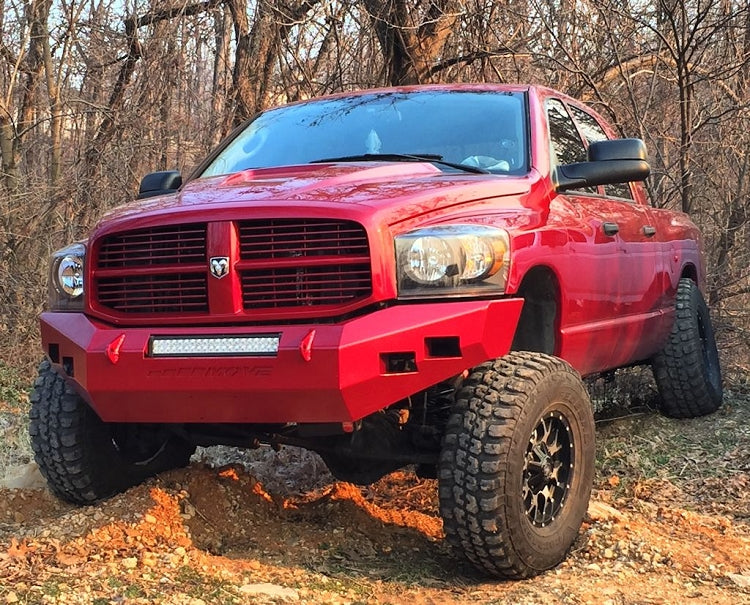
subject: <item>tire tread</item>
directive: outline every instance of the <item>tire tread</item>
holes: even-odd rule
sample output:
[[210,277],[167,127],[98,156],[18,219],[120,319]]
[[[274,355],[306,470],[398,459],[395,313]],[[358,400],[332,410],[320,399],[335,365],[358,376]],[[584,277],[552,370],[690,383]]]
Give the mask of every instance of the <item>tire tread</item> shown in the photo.
[[145,464],[139,465],[125,462],[119,454],[106,425],[53,367],[47,359],[41,362],[31,396],[29,434],[35,459],[52,492],[59,497],[74,504],[87,504],[112,495],[140,482],[158,472],[187,464],[195,447],[176,439],[171,441],[155,459]]
[[447,424],[440,463],[439,502],[446,536],[450,544],[478,568],[495,577],[514,579],[527,578],[543,570],[530,567],[516,552],[504,520],[499,518],[499,512],[504,506],[503,500],[509,488],[505,469],[517,421],[536,387],[548,375],[561,372],[580,380],[576,372],[566,363],[558,358],[538,353],[517,352],[479,366],[472,371],[457,395],[454,410]]
[[[691,418],[710,414],[719,408],[722,402],[721,381],[720,375],[718,379],[719,386],[718,390],[711,385],[709,370],[704,361],[700,335],[696,318],[699,313],[703,313],[707,322],[711,321],[704,301],[695,283],[691,279],[684,278],[679,281],[675,306],[675,318],[670,335],[663,349],[653,359],[652,367],[661,398],[659,406],[661,412],[670,417],[677,418]],[[708,353],[716,356],[716,347],[712,329],[709,324],[710,335],[709,346],[713,349]]]

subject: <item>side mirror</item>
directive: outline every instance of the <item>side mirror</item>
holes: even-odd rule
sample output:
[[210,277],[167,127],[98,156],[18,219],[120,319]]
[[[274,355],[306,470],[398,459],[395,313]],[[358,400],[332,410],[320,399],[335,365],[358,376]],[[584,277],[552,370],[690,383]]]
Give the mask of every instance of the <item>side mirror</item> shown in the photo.
[[138,194],[137,199],[142,199],[176,192],[182,184],[182,178],[179,171],[161,171],[147,174],[141,181]]
[[588,151],[588,162],[570,164],[557,167],[557,191],[586,187],[646,180],[650,173],[650,167],[646,159],[646,147],[641,139],[618,139],[596,142],[591,144]]

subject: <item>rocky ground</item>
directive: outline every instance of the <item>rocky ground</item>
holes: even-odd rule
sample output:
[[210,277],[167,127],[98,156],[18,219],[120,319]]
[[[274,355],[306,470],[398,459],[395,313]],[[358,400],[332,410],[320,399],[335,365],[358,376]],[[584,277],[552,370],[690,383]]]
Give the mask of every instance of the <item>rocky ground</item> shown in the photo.
[[[243,454],[227,449],[205,451],[189,468],[167,473],[96,506],[77,508],[60,502],[42,488],[35,488],[34,466],[20,465],[6,484],[27,487],[0,489],[0,603],[190,603],[440,603],[595,604],[750,603],[750,388],[729,391],[726,405],[713,416],[689,421],[667,420],[645,408],[625,411],[622,417],[599,417],[597,475],[590,511],[567,561],[536,579],[519,582],[489,581],[456,560],[443,540],[434,480],[420,480],[410,471],[393,473],[368,489],[334,482],[318,458],[290,449]],[[19,410],[5,409],[2,416],[7,427]]]

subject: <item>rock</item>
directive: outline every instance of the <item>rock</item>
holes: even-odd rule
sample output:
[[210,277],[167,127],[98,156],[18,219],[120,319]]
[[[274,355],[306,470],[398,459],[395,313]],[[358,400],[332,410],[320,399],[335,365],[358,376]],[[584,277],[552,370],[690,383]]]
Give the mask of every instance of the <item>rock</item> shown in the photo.
[[745,588],[750,588],[750,576],[741,574],[729,573],[728,572],[727,576],[733,583],[740,587]]
[[9,469],[4,480],[0,481],[0,487],[11,489],[36,489],[45,487],[46,483],[35,462],[30,463]]
[[299,596],[296,590],[269,583],[260,583],[258,584],[246,584],[240,587],[239,591],[246,595],[262,595],[272,597],[280,598],[284,600],[299,600]]
[[590,501],[588,509],[588,516],[591,520],[598,521],[621,521],[625,520],[625,516],[619,511],[611,506],[600,501]]

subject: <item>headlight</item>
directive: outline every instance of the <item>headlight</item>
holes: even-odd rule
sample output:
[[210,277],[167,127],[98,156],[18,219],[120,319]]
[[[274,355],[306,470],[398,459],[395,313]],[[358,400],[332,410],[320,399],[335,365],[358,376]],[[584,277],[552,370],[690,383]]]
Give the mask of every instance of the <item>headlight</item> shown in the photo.
[[48,291],[49,289],[49,305],[51,310],[61,311],[70,310],[81,310],[83,306],[85,258],[86,250],[84,244],[73,244],[54,253],[51,258]]
[[471,296],[503,293],[508,273],[509,255],[509,238],[507,232],[499,228],[477,225],[451,225],[422,229],[397,236],[395,242],[397,268],[398,292],[400,298],[440,296]]

